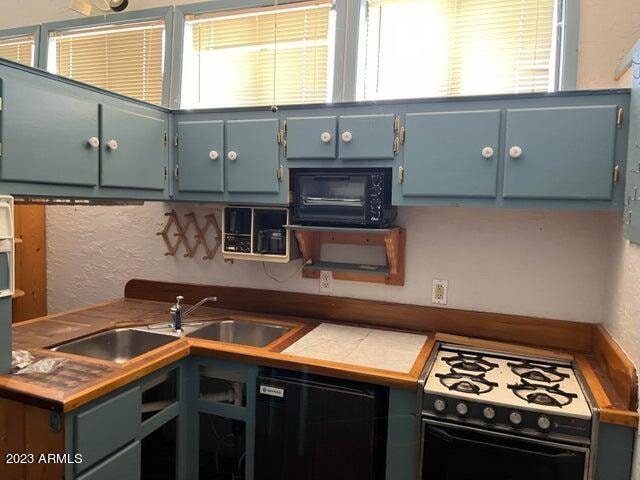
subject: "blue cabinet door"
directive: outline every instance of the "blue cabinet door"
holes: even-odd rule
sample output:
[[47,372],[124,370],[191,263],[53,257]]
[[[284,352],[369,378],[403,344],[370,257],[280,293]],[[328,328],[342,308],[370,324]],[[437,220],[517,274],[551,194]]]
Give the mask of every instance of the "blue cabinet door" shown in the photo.
[[610,199],[612,195],[612,176],[615,154],[616,119],[617,105],[612,105],[598,106],[512,109],[507,111],[504,151],[505,159],[503,197],[508,198],[584,199],[603,200]]
[[286,156],[288,160],[311,159],[320,159],[333,160],[336,156],[336,125],[337,121],[335,116],[327,116],[323,117],[291,117],[286,119],[286,130],[287,152]]
[[178,190],[182,192],[203,192],[222,193],[224,189],[224,145],[223,141],[224,121],[178,121],[177,126],[178,140],[177,153],[177,159],[179,168],[178,183]]
[[97,103],[78,97],[79,92],[71,92],[71,87],[35,75],[6,78],[1,82],[3,103],[0,113],[2,152],[0,167],[0,178],[4,181],[85,186],[96,186],[98,181],[98,148],[91,146],[89,140],[94,138],[96,142],[99,136]]
[[168,131],[168,117],[159,111],[132,106],[126,109],[104,104],[100,107],[102,137],[101,142],[101,186],[110,187],[155,190],[164,190],[166,183],[166,169],[168,165],[168,149],[166,140]]
[[339,116],[339,158],[346,160],[378,160],[393,159],[395,155],[394,148],[394,141],[396,134],[394,130],[394,124],[395,114],[381,114],[377,115],[363,115]]
[[279,145],[277,140],[279,127],[279,119],[259,119],[257,120],[233,120],[226,122],[226,142],[227,150],[225,159],[227,176],[227,191],[231,193],[279,193],[279,185],[278,171],[279,165]]
[[500,123],[500,110],[483,111],[428,113],[415,113],[407,114],[405,119],[406,137],[404,148],[404,179],[402,185],[403,196],[449,196],[472,197],[495,197],[496,193]]

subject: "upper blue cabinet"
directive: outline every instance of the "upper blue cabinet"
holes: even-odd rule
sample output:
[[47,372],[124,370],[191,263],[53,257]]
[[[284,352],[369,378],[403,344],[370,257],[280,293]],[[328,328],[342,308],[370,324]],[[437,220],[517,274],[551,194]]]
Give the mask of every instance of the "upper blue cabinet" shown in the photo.
[[290,117],[286,119],[286,154],[287,160],[332,160],[336,159],[337,143],[336,138],[337,116],[320,116],[318,117]]
[[600,105],[596,106],[510,109],[506,113],[504,184],[503,198],[608,200],[612,198],[615,161],[615,149],[617,105]]
[[404,163],[400,171],[402,196],[448,196],[471,197],[495,197],[497,193],[497,178],[499,154],[500,110],[483,111],[442,112],[426,113],[408,113],[405,118],[406,137],[404,147]]
[[224,193],[224,122],[220,120],[202,121],[176,121],[176,136],[174,141],[176,150],[176,166],[177,188],[179,192]]
[[346,160],[393,160],[396,152],[395,114],[361,115],[343,115],[339,117],[339,158]]

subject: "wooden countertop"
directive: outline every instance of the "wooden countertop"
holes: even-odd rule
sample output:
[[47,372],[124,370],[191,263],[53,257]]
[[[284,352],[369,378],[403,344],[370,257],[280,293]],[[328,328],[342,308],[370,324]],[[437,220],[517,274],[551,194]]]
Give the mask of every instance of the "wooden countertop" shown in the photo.
[[[609,365],[604,365],[601,357],[580,352],[573,353],[556,349],[547,349],[435,332],[427,332],[427,339],[410,371],[405,373],[285,354],[284,350],[326,320],[320,320],[217,308],[201,307],[189,320],[211,320],[228,317],[286,324],[292,327],[289,332],[267,346],[260,348],[184,337],[123,364],[59,352],[50,352],[47,348],[81,337],[118,327],[140,326],[167,321],[170,303],[143,299],[127,298],[13,324],[13,350],[28,350],[38,359],[47,356],[63,357],[69,359],[65,365],[51,375],[0,375],[0,396],[56,411],[67,412],[191,354],[260,365],[307,371],[318,374],[367,382],[405,389],[415,389],[421,372],[436,341],[451,342],[511,352],[567,359],[574,359],[601,409],[601,421],[635,427],[639,424],[637,412],[624,408],[624,404],[610,384]],[[374,328],[404,330],[378,325]]]

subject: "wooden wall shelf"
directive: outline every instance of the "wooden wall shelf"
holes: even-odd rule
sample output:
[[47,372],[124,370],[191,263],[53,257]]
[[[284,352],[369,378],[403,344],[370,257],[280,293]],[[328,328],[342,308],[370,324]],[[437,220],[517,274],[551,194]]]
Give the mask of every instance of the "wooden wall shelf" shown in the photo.
[[[404,285],[406,230],[399,227],[379,230],[371,229],[313,227],[290,225],[286,227],[294,232],[305,262],[310,259],[312,263],[304,268],[302,274],[306,278],[319,278],[321,270],[332,270],[335,279],[342,280],[378,283],[400,286]],[[321,261],[321,245],[326,243],[368,246],[381,246],[386,248],[386,266]]]

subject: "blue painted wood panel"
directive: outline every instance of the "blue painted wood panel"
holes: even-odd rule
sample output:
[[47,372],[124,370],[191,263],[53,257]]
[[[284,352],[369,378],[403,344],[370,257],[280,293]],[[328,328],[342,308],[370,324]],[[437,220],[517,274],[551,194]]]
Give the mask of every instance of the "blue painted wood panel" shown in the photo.
[[632,59],[632,90],[630,106],[628,114],[629,128],[629,135],[627,155],[625,194],[624,228],[623,232],[624,238],[640,244],[640,42],[637,42]]
[[4,297],[0,299],[0,374],[8,373],[11,368],[12,346],[12,297]]
[[84,470],[136,438],[140,430],[141,416],[141,392],[140,387],[135,387],[105,401],[99,402],[76,416],[74,424],[75,453],[81,453],[84,461],[76,466],[78,472]]
[[[599,106],[511,109],[507,111],[504,149],[505,155],[503,198],[592,199],[611,199],[613,185],[612,178],[615,154],[616,124],[617,105],[604,105]],[[521,156],[511,155],[511,148],[521,148]]]
[[258,119],[256,120],[233,120],[226,122],[226,156],[225,161],[227,176],[227,191],[233,193],[279,193],[279,182],[277,175],[279,164],[279,145],[277,141],[279,126],[279,119]]
[[183,192],[207,192],[220,193],[224,192],[224,121],[183,121],[177,123],[178,145],[176,150],[177,160],[179,166],[178,189]]
[[[409,196],[450,196],[473,197],[495,197],[497,188],[498,156],[500,125],[500,110],[484,111],[445,112],[437,113],[410,113],[405,116],[406,138],[404,149],[404,180],[402,184],[402,194]],[[483,155],[483,149],[491,149],[492,153],[487,159]]]
[[[101,148],[101,186],[112,187],[157,190],[164,190],[166,183],[165,170],[168,166],[168,147],[165,143],[165,135],[168,135],[168,119],[163,115],[151,110],[145,111],[133,106],[129,109],[118,108],[104,103],[100,108],[101,129],[102,133]],[[117,141],[117,146],[116,150],[110,147],[111,141]]]
[[[379,114],[375,115],[347,115],[339,117],[339,158],[346,160],[366,160],[395,159],[393,147],[395,137],[394,126],[395,114]],[[350,134],[351,139],[348,141],[344,138],[345,134]]]
[[386,478],[396,480],[411,480],[416,478],[419,468],[420,429],[421,425],[417,392],[415,391],[391,388],[389,394],[389,410],[387,440]]
[[101,463],[77,478],[77,480],[141,480],[141,443],[137,441],[111,456]]
[[15,77],[2,80],[2,154],[0,166],[0,178],[4,181],[91,186],[96,185],[98,180],[98,149],[89,145],[89,138],[99,137],[98,120],[98,107],[96,103],[74,95],[66,85],[57,85],[52,81],[35,76],[25,78]]
[[287,145],[287,154],[286,156],[288,160],[319,159],[334,160],[336,156],[336,149],[337,141],[336,134],[337,118],[334,116],[324,116],[322,117],[287,117],[286,122],[287,133],[286,137]]
[[633,464],[634,441],[636,434],[635,429],[618,425],[602,423],[599,426],[594,480],[630,480]]

